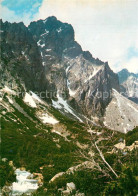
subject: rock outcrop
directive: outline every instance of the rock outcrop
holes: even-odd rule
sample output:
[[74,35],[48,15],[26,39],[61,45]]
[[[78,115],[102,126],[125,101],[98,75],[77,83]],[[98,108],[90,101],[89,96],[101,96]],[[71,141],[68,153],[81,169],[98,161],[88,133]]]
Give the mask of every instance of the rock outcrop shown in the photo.
[[125,97],[120,94],[115,90],[113,88],[113,91],[112,96],[113,96],[112,100],[106,109],[104,120],[104,125],[109,128],[114,130],[119,131],[123,133],[127,133],[129,131],[134,129],[138,124],[138,118],[137,120],[138,112],[138,105],[135,103],[129,100]]

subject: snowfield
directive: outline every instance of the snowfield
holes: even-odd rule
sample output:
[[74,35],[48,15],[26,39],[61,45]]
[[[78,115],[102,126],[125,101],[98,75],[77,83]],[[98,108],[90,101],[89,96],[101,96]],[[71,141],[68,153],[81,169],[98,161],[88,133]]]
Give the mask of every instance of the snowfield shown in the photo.
[[37,108],[37,106],[33,98],[30,94],[26,92],[25,95],[24,99],[23,99],[25,103],[29,104],[32,108]]
[[46,113],[47,114],[42,114],[41,118],[40,116],[39,118],[43,121],[44,125],[45,123],[52,124],[54,124],[52,125],[56,124],[60,122],[58,121],[54,118],[51,116],[50,116]]
[[67,101],[65,101],[62,97],[61,98],[59,94],[57,94],[58,101],[56,102],[52,100],[52,103],[53,107],[57,108],[58,109],[62,109],[63,108],[65,112],[69,113],[73,115],[75,117],[81,122],[83,122],[74,112],[72,108],[68,105]]

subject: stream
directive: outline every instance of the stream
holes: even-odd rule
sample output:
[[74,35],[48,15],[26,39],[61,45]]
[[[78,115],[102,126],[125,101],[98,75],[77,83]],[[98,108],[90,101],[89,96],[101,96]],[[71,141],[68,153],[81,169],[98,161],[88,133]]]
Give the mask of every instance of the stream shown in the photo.
[[33,192],[37,190],[39,188],[38,183],[38,181],[34,179],[33,178],[32,180],[33,176],[30,172],[26,171],[21,171],[20,169],[16,169],[15,171],[16,177],[16,182],[13,182],[12,185],[12,191],[10,195],[11,196],[19,196],[23,194],[23,193],[27,193],[25,194],[29,195]]

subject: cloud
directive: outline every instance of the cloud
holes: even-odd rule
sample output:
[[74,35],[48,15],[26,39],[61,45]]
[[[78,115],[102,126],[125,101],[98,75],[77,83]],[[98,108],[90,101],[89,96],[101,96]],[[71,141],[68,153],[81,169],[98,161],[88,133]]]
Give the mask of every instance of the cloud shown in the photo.
[[39,12],[34,18],[35,20],[40,19],[44,19],[49,16],[54,15],[61,21],[71,23],[75,30],[76,35],[76,39],[82,46],[84,50],[88,50],[92,53],[94,57],[97,57],[104,61],[108,61],[113,70],[116,71],[124,67],[123,63],[128,59],[127,52],[130,47],[134,47],[138,48],[138,13],[137,11],[138,7],[138,2],[134,0],[117,0],[119,1],[109,0],[96,1],[94,0],[65,0],[67,1],[59,0],[44,0],[40,8],[39,7]]
[[32,7],[37,8],[42,2],[42,0],[34,0],[36,1],[32,0],[22,0],[16,1],[18,0],[9,0],[11,1],[7,0],[3,0],[2,3],[3,6],[5,6],[11,10],[21,13],[19,12],[23,10],[27,10],[29,11]]
[[[130,71],[128,72],[138,73],[138,57],[134,57],[130,59],[130,60],[122,62],[122,66],[123,64],[122,68],[126,68]],[[122,69],[117,70],[119,71]]]
[[33,19],[33,15],[37,13],[40,6],[41,6],[42,0],[35,0],[35,3],[34,0],[22,0],[18,1],[14,0],[2,0],[0,6],[1,13],[1,17],[3,20],[4,21],[15,22],[19,22],[23,21],[27,26]]
[[0,15],[0,19],[1,17],[4,22],[7,21],[12,23],[13,22],[24,22],[27,26],[30,22],[31,20],[30,16],[31,17],[30,13],[28,13],[24,12],[22,16],[17,15],[16,13],[5,6],[0,5],[1,14]]

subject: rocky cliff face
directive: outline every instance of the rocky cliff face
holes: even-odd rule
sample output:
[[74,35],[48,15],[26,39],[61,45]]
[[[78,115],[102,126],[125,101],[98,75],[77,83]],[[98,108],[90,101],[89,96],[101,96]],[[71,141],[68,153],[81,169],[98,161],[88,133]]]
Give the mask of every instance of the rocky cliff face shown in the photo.
[[[0,71],[1,79],[0,83],[3,87],[3,85],[7,85],[13,88],[17,88],[17,86],[21,86],[27,90],[32,89],[40,89],[41,85],[40,85],[43,73],[43,69],[41,57],[40,52],[35,41],[32,36],[27,27],[22,23],[14,23],[12,24],[7,22],[3,23],[4,22],[0,21],[1,25],[0,35],[1,41],[1,58]],[[44,76],[43,79],[44,81]]]
[[45,76],[49,83],[49,89],[58,92],[60,96],[64,96],[75,109],[79,112],[84,113],[90,117],[102,116],[107,105],[111,101],[110,96],[105,98],[104,95],[105,93],[109,94],[113,87],[114,88],[119,91],[119,87],[118,78],[116,74],[112,72],[107,62],[105,63],[98,59],[94,59],[91,54],[87,51],[83,51],[80,45],[75,41],[74,37],[74,31],[71,25],[66,23],[62,23],[54,17],[51,17],[43,21],[32,22],[28,28],[32,35],[33,35],[33,39],[37,42],[38,47],[41,54],[42,61],[45,71]]
[[128,72],[128,70],[126,69],[124,69],[118,73],[119,78],[120,86],[121,91],[123,94],[124,95],[131,100],[137,103],[138,103],[138,74],[136,74]]
[[119,91],[119,86],[118,77],[110,68],[107,62],[103,62],[98,59],[93,58],[90,52],[82,50],[81,46],[75,41],[75,37],[73,27],[69,24],[60,22],[54,17],[50,17],[45,20],[40,20],[36,22],[32,22],[27,28],[23,23],[3,23],[1,20],[1,35],[2,55],[0,71],[1,77],[1,86],[7,85],[11,88],[17,88],[19,87],[28,90],[41,92],[46,90],[52,92],[50,98],[58,101],[54,95],[57,94],[57,97],[62,97],[78,112],[92,119],[101,119],[107,106],[111,100],[110,94],[113,88]]

